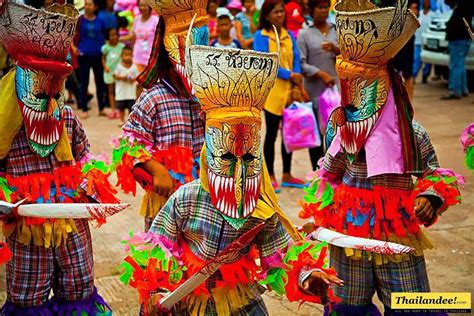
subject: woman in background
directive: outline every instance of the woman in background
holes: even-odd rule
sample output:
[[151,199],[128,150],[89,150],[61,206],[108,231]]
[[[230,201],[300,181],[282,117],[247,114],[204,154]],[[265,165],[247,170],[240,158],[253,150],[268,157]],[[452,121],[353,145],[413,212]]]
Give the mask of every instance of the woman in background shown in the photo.
[[[302,81],[299,52],[294,37],[284,28],[285,18],[285,14],[283,3],[278,0],[266,0],[262,6],[258,30],[255,34],[253,46],[254,50],[265,52],[278,52],[277,38],[272,26],[276,27],[280,41],[280,66],[278,70],[278,77],[268,97],[264,107],[264,111],[266,123],[266,134],[264,142],[264,155],[267,166],[275,192],[279,192],[280,189],[274,173],[275,144],[280,124],[282,120],[283,110],[286,106],[292,102],[291,98],[292,84],[299,85]],[[293,187],[303,187],[305,182],[300,179],[294,178],[291,174],[291,164],[292,154],[287,152],[282,140],[281,148],[283,163],[283,169],[282,186]]]
[[120,42],[125,42],[130,41],[134,42],[133,53],[133,62],[136,66],[139,72],[142,72],[146,66],[151,53],[154,39],[155,30],[159,20],[158,16],[152,15],[152,11],[151,7],[147,5],[145,0],[139,0],[138,4],[140,15],[136,16],[133,23],[132,32],[128,35],[120,38]]
[[[326,122],[322,122],[321,115],[319,111],[319,98],[321,94],[327,87],[331,87],[337,83],[337,76],[335,68],[335,58],[339,51],[335,26],[327,21],[329,14],[330,3],[329,0],[310,0],[309,5],[309,11],[313,18],[313,25],[306,29],[301,30],[297,41],[301,59],[301,66],[303,74],[305,77],[305,87],[309,94],[313,105],[313,109],[318,120],[321,134],[324,134]],[[317,162],[323,155],[323,148],[322,146],[309,149],[313,171],[317,168]]]
[[72,47],[73,53],[78,57],[80,88],[80,100],[79,107],[82,111],[81,119],[88,118],[88,103],[89,99],[87,94],[89,82],[90,70],[93,69],[96,86],[96,93],[99,109],[99,116],[105,116],[106,98],[106,92],[103,75],[102,54],[101,48],[105,44],[106,26],[104,21],[96,16],[97,6],[94,0],[85,0],[84,13],[79,19],[78,28]]
[[210,0],[208,3],[207,7],[208,23],[209,35],[210,33],[209,39],[209,43],[211,43],[218,38],[217,21],[217,10],[219,6],[215,0]]

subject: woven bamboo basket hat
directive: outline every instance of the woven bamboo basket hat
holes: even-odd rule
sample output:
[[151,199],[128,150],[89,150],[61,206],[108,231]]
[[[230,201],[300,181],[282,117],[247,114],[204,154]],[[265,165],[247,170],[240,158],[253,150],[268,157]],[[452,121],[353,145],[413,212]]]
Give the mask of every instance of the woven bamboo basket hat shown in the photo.
[[76,31],[79,12],[71,5],[65,5],[53,4],[44,10],[40,10],[17,3],[8,1],[5,5],[3,13],[0,16],[0,39],[3,43],[8,53],[15,59],[19,55],[25,55],[34,56],[49,60],[64,61],[68,54],[73,37]]
[[[203,111],[208,112],[219,109],[231,112],[248,110],[259,114],[263,109],[266,99],[276,80],[279,62],[279,53],[267,53],[250,50],[211,47],[199,45],[190,45],[186,47],[185,64],[187,76],[191,80],[195,93],[201,104]],[[187,38],[187,43],[189,43],[190,31]],[[279,48],[279,39],[277,39]]]
[[343,60],[372,64],[384,65],[395,56],[414,34],[420,25],[416,17],[408,8],[408,0],[398,0],[396,7],[378,8],[367,0],[342,0],[336,4],[335,8],[336,18],[336,26],[341,53]]

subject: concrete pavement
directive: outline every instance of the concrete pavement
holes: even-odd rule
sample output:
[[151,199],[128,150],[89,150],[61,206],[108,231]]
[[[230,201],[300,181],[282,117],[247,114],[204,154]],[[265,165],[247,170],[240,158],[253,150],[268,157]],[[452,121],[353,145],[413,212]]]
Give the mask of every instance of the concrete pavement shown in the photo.
[[[443,292],[472,292],[474,288],[472,280],[473,270],[473,259],[474,197],[473,175],[468,173],[463,164],[463,155],[459,143],[459,137],[462,129],[474,120],[473,96],[457,101],[442,101],[438,98],[447,91],[444,83],[431,83],[427,85],[416,84],[414,102],[416,110],[416,118],[429,132],[437,152],[441,165],[447,168],[452,168],[466,176],[468,181],[463,191],[464,199],[462,205],[451,208],[436,225],[427,231],[436,248],[426,252],[426,256],[432,291]],[[143,220],[138,214],[142,192],[138,192],[137,197],[121,196],[123,200],[132,204],[132,208],[118,216],[110,218],[107,224],[99,229],[92,229],[94,245],[96,284],[100,292],[114,309],[114,315],[138,315],[137,295],[131,290],[119,283],[117,277],[117,268],[124,256],[120,240],[131,230],[139,230],[143,228]],[[92,153],[110,152],[108,144],[111,138],[119,136],[120,132],[117,119],[112,121],[102,117],[98,117],[96,105],[94,103],[90,118],[83,122],[91,143]],[[266,294],[265,298],[271,315],[321,315],[322,311],[320,306],[305,304],[298,308],[298,304],[288,302],[271,294]],[[297,225],[303,222],[297,218],[298,210],[297,200],[303,196],[302,190],[284,188],[279,196],[282,207]],[[302,178],[311,167],[307,151],[298,151],[293,156],[293,174]],[[0,271],[0,304],[5,298],[5,288],[4,267]],[[276,170],[278,179],[281,171],[280,146],[277,144]]]

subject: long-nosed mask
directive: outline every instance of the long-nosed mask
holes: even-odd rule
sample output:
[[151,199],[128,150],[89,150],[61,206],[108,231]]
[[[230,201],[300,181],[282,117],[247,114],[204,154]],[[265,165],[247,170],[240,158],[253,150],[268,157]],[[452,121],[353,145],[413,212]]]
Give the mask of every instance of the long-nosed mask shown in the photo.
[[[341,106],[334,110],[327,125],[326,136],[326,144],[328,148],[339,130],[341,146],[351,162],[355,160],[375,127],[385,105],[391,88],[390,74],[387,64],[400,50],[407,42],[415,32],[419,24],[413,13],[407,9],[407,1],[397,1],[396,7],[378,8],[367,0],[344,0],[337,3],[335,7],[336,17],[336,27],[341,54],[337,57],[336,68],[341,85]],[[410,113],[402,114],[407,117]]]
[[211,119],[207,121],[205,142],[206,150],[206,159],[208,167],[208,184],[213,204],[225,215],[234,218],[244,218],[251,214],[259,198],[262,163],[261,128],[260,117],[239,118],[235,118],[219,120]]
[[[151,64],[147,65],[147,70],[145,71],[144,78],[140,80],[146,85],[155,81],[160,77],[167,74],[160,74],[160,67],[155,63],[161,53],[160,41],[162,41],[164,48],[167,52],[170,61],[184,87],[190,95],[195,94],[192,85],[185,72],[185,56],[186,38],[189,30],[190,34],[188,41],[188,45],[208,45],[209,39],[208,21],[206,8],[207,6],[207,0],[200,0],[196,1],[190,0],[146,0],[147,4],[157,12],[161,19],[159,23],[155,37],[154,49],[152,53]],[[188,28],[193,20],[191,29]]]
[[206,165],[200,168],[207,171],[207,183],[212,202],[219,212],[232,219],[244,219],[251,215],[259,200],[262,176],[261,112],[269,92],[275,82],[278,66],[278,54],[232,49],[226,49],[192,45],[186,51],[186,69],[206,117],[205,144],[205,159],[201,158],[201,162]]
[[64,126],[62,110],[64,103],[63,97],[65,80],[73,69],[66,61],[73,37],[76,31],[79,12],[71,5],[63,5],[53,4],[43,11],[14,2],[8,1],[3,8],[0,18],[0,37],[8,53],[15,63],[15,87],[16,95],[23,119],[30,146],[40,156],[45,157],[52,152],[63,135]]
[[36,62],[23,60],[24,64],[18,63],[16,67],[15,84],[18,103],[21,111],[29,143],[32,149],[42,157],[48,156],[54,149],[63,133],[64,126],[62,109],[64,105],[64,85],[68,74],[72,71],[72,67],[64,63],[53,63],[46,61],[39,65],[32,66]]

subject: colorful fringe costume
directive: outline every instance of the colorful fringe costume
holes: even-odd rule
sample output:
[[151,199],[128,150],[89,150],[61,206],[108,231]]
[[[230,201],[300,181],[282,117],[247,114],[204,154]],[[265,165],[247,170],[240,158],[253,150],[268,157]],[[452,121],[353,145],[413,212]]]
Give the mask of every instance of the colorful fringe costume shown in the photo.
[[136,190],[135,180],[143,186],[146,191],[139,213],[145,217],[145,229],[147,229],[158,212],[168,199],[153,192],[152,177],[139,165],[153,159],[164,165],[169,171],[174,183],[174,190],[178,190],[179,186],[198,178],[199,170],[199,156],[204,140],[203,122],[200,116],[200,105],[193,96],[189,81],[184,75],[184,43],[189,24],[194,15],[197,14],[191,40],[195,44],[207,45],[208,39],[206,1],[190,1],[177,6],[175,2],[160,3],[150,0],[148,4],[160,15],[160,21],[156,29],[152,53],[147,67],[137,80],[147,89],[139,98],[123,129],[123,136],[115,145],[113,162],[119,181],[119,186],[127,193],[135,194]]
[[464,151],[466,155],[465,160],[466,167],[470,170],[474,170],[474,123],[472,123],[467,127],[465,128],[461,136],[461,142],[463,150]]
[[[92,199],[104,203],[117,203],[116,192],[108,182],[108,173],[97,168],[100,164],[89,159],[89,144],[81,124],[70,107],[64,106],[64,81],[73,68],[65,62],[79,14],[72,5],[52,5],[46,10],[38,10],[12,2],[6,2],[0,17],[0,38],[16,65],[2,80],[0,115],[0,199],[9,202],[16,202],[27,197],[27,203],[45,204],[45,210],[48,203],[74,203],[88,202]],[[77,219],[51,219],[11,216],[3,218],[3,233],[12,252],[11,259],[7,264],[7,300],[1,311],[2,315],[92,315],[110,315],[110,309],[94,288],[92,246],[91,237],[87,220]],[[8,253],[0,262],[9,259]],[[49,296],[53,289],[54,295],[51,300]]]
[[[313,182],[302,204],[301,218],[314,218],[315,224],[349,235],[399,243],[415,248],[415,253],[403,255],[380,255],[358,250],[331,247],[331,265],[345,282],[344,287],[335,288],[335,293],[342,301],[334,305],[330,315],[375,315],[380,314],[372,303],[372,297],[376,292],[390,315],[390,292],[425,292],[430,290],[423,255],[424,250],[433,247],[419,225],[431,226],[448,206],[460,203],[460,194],[457,188],[459,178],[454,172],[440,168],[427,132],[413,118],[413,110],[400,77],[388,64],[391,59],[413,34],[418,26],[416,18],[406,7],[406,1],[399,1],[397,7],[379,9],[369,2],[360,3],[354,0],[346,0],[336,4],[336,19],[341,55],[337,58],[336,67],[341,84],[342,105],[334,110],[329,120],[326,135],[327,152],[320,168],[312,177]],[[416,216],[414,200],[420,197],[428,199],[438,215],[430,222],[421,223]],[[414,185],[412,175],[418,178]]]
[[[121,280],[137,289],[146,314],[154,293],[158,291],[172,291],[202,268],[207,261],[212,260],[237,238],[261,224],[263,228],[249,244],[236,254],[234,262],[224,264],[191,294],[181,300],[174,308],[176,315],[268,315],[267,310],[260,295],[265,289],[264,285],[280,294],[285,294],[290,301],[307,301],[319,303],[328,299],[309,295],[298,287],[316,268],[325,269],[325,246],[303,243],[301,237],[279,207],[262,157],[261,146],[261,112],[267,96],[275,80],[278,67],[278,55],[239,50],[222,49],[190,44],[186,53],[186,70],[206,115],[205,145],[201,154],[200,179],[181,186],[170,198],[157,215],[148,233],[132,235],[126,242],[131,252],[121,267],[125,270]],[[333,270],[327,269],[326,273],[335,274]],[[297,243],[290,242],[290,235]],[[334,299],[330,292],[328,300]]]

